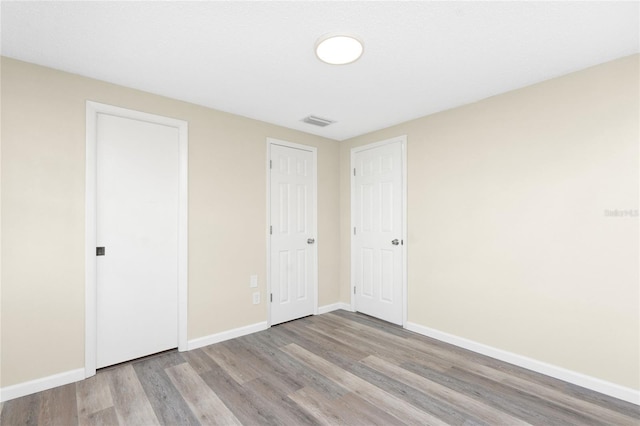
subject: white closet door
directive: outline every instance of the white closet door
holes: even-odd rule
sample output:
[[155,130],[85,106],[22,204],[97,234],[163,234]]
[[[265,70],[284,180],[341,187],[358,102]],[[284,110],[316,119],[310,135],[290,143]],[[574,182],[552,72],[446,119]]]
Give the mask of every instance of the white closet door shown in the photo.
[[173,348],[178,347],[178,207],[179,185],[179,133],[178,128],[100,113],[97,118],[97,246],[104,247],[104,255],[97,256],[97,368],[103,367]]

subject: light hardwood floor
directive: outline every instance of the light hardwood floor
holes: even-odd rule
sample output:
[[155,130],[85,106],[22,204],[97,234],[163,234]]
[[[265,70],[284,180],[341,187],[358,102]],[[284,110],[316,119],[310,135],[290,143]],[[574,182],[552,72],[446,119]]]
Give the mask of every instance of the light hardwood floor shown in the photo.
[[194,425],[198,424],[291,425],[358,425],[443,424],[466,425],[640,425],[640,407],[415,334],[393,325],[359,314],[338,311],[279,325],[261,332],[184,353],[172,351],[101,370],[95,376],[83,381],[6,402],[0,408],[1,426],[26,425]]

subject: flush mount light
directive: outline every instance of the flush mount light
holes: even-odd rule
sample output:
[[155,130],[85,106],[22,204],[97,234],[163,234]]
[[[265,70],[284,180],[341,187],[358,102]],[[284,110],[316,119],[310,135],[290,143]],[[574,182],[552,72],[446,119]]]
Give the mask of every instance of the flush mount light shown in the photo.
[[342,65],[351,63],[360,58],[364,50],[363,44],[359,39],[352,35],[331,33],[322,37],[316,42],[315,51],[318,58],[326,63],[334,65]]

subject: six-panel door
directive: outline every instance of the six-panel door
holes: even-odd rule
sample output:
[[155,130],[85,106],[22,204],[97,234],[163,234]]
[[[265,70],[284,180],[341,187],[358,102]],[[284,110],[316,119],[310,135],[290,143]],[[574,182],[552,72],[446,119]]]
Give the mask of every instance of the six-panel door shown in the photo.
[[313,233],[315,226],[314,201],[314,184],[315,168],[313,152],[302,149],[270,144],[271,167],[270,172],[270,213],[271,223],[270,254],[271,288],[273,299],[271,306],[271,325],[314,314],[315,297],[313,293],[314,289],[316,237]]
[[397,324],[402,325],[402,287],[403,273],[402,246],[403,242],[402,203],[402,146],[400,141],[356,152],[354,156],[355,171],[354,184],[354,222],[355,228],[353,238],[353,271],[356,290],[355,305],[357,311]]

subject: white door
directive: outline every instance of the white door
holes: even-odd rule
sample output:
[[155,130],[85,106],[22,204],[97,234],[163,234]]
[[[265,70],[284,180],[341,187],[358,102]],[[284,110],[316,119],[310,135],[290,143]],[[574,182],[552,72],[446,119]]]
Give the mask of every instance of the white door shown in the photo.
[[394,142],[369,148],[364,147],[352,152],[354,170],[352,202],[353,216],[352,254],[353,282],[355,289],[355,310],[402,326],[403,314],[403,247],[404,243],[403,226],[403,141]]
[[270,250],[271,324],[273,325],[313,314],[315,310],[316,253],[317,245],[315,232],[316,228],[315,199],[315,184],[316,168],[315,151],[274,144],[270,144],[270,219],[271,223]]
[[97,349],[96,364],[99,368],[173,348],[178,347],[178,227],[179,195],[179,132],[178,128],[100,113],[97,117],[97,189],[97,246],[104,247],[104,255],[97,254]]

